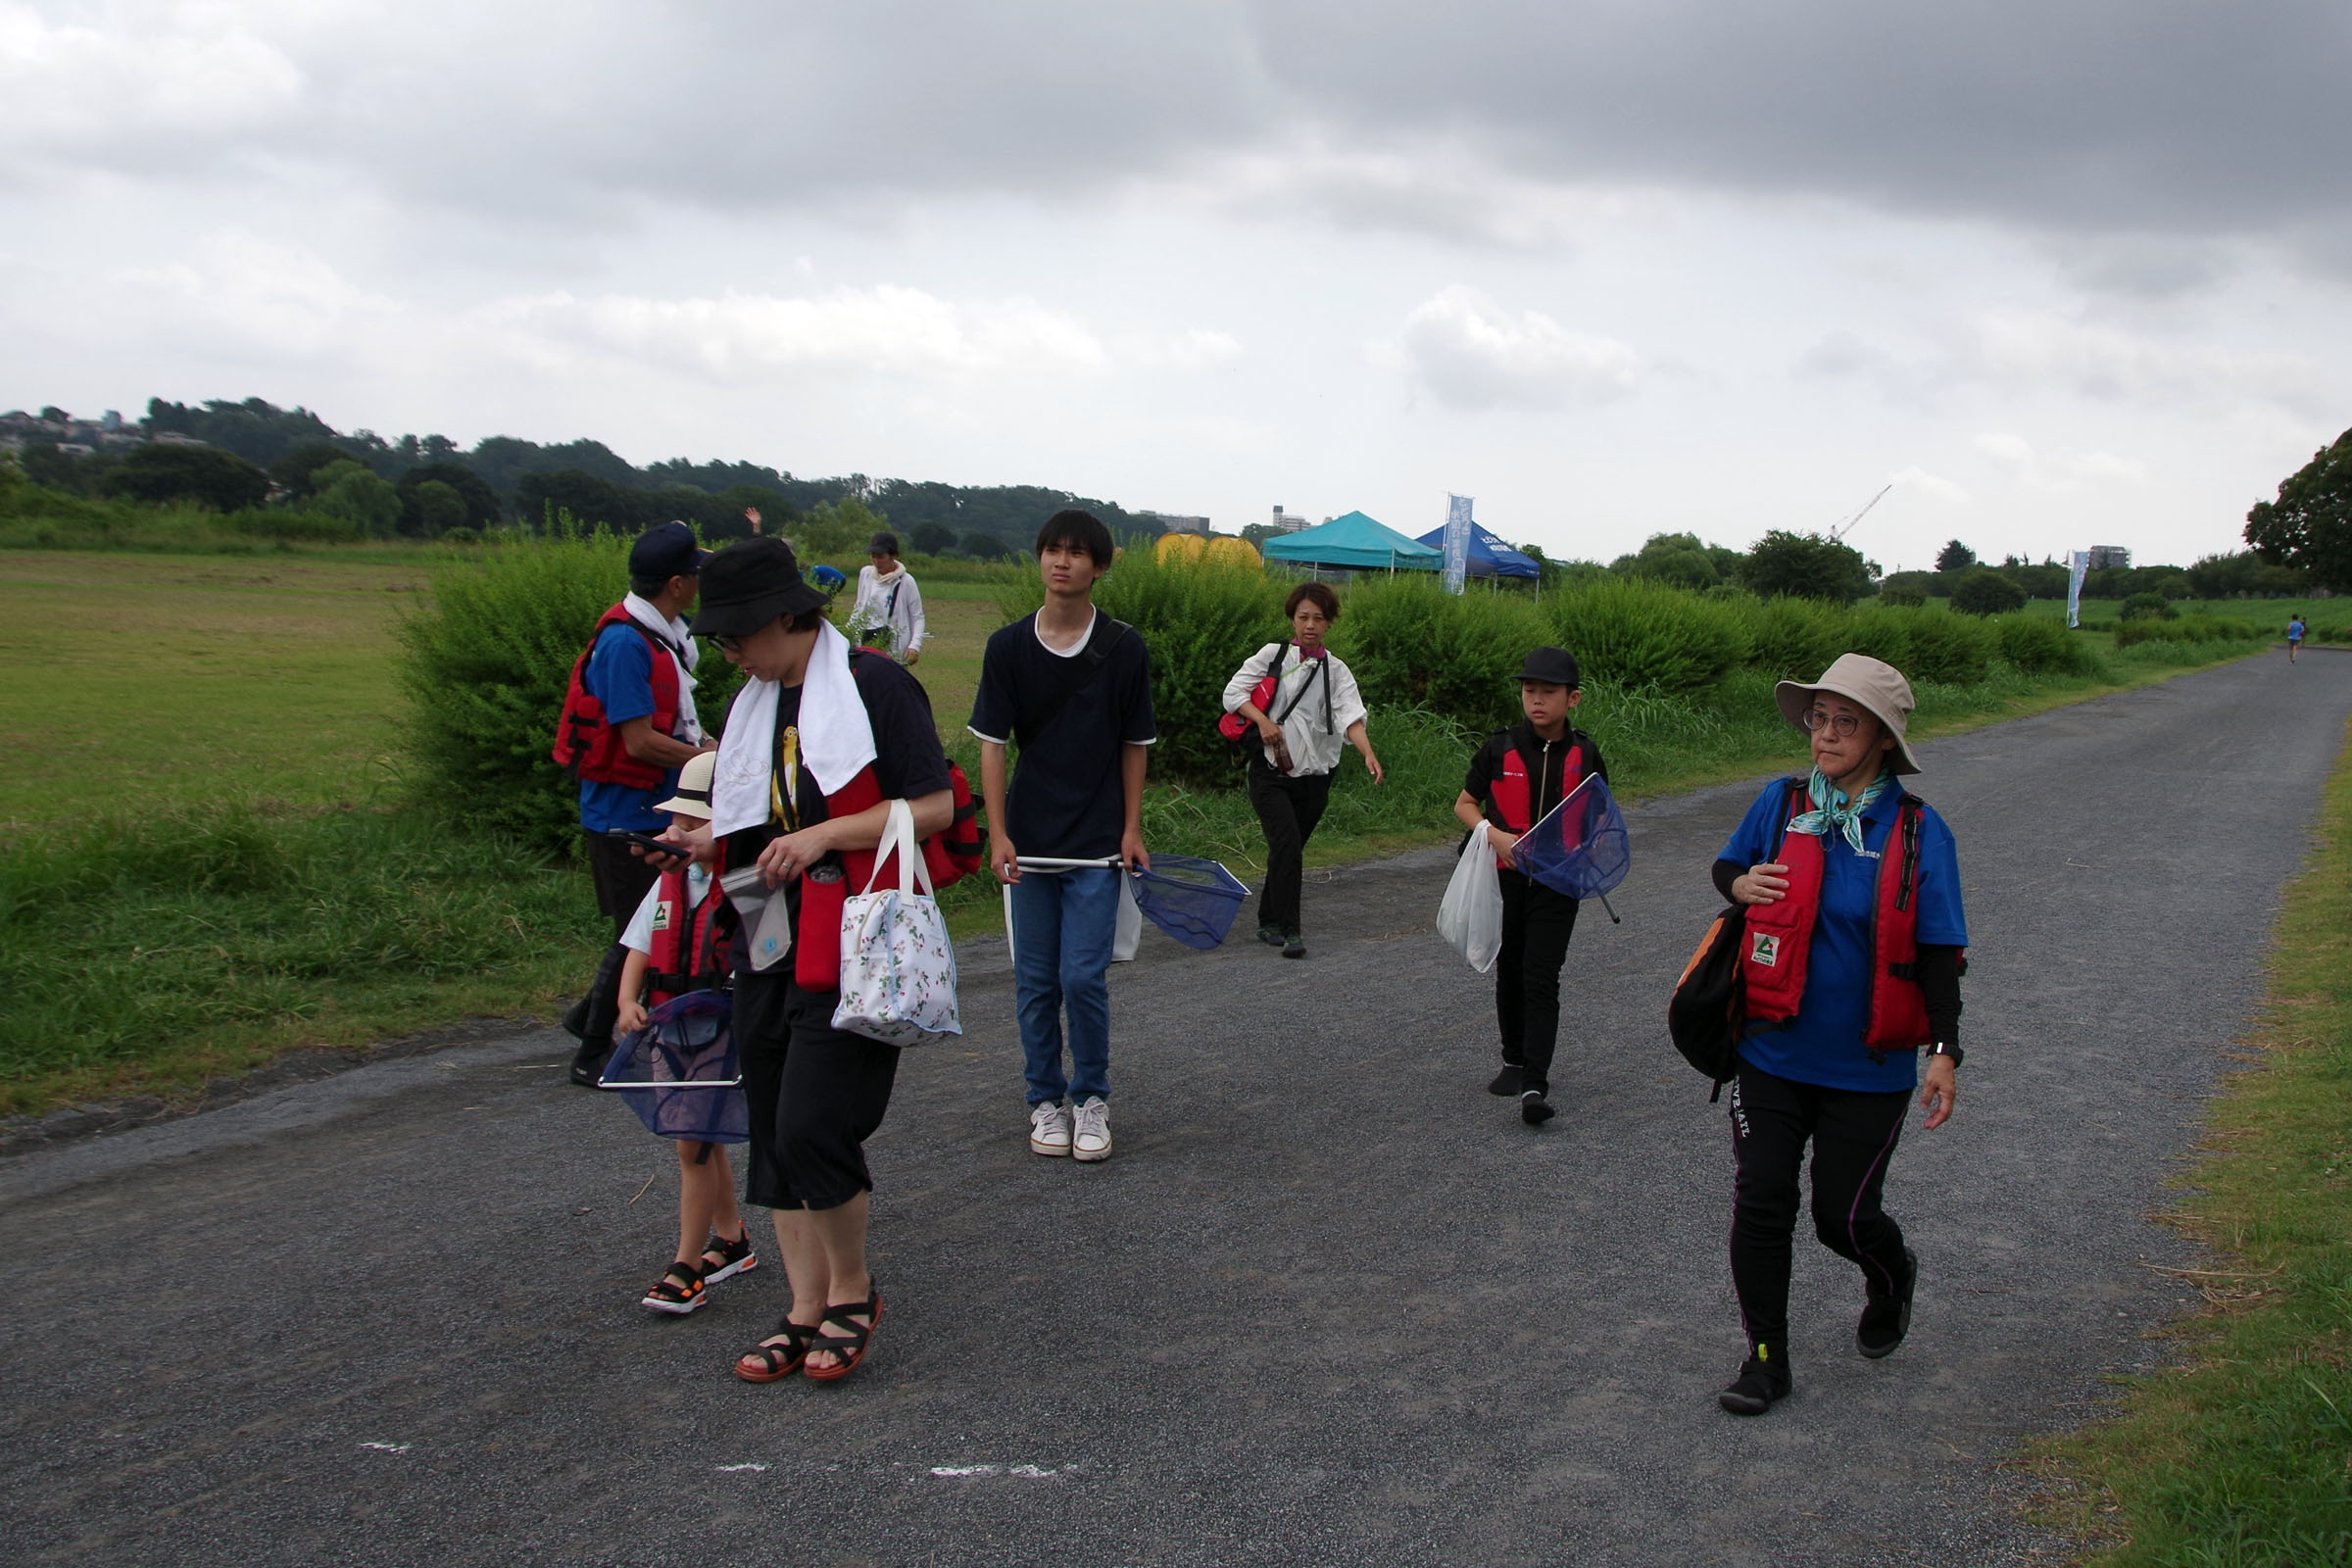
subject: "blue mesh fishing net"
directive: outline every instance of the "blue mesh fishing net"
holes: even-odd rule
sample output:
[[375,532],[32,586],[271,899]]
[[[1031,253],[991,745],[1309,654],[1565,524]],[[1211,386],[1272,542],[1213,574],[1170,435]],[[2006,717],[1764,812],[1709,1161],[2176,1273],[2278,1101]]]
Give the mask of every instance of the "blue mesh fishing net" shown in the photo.
[[1567,896],[1580,899],[1596,897],[1616,888],[1630,869],[1630,845],[1623,818],[1604,782],[1595,774],[1588,777],[1521,839],[1512,858],[1521,872]]
[[1205,950],[1222,944],[1248,893],[1248,888],[1217,861],[1173,855],[1153,855],[1150,869],[1131,872],[1131,885],[1139,910],[1168,936],[1189,947]]
[[599,1087],[620,1093],[650,1133],[670,1140],[732,1144],[748,1141],[748,1105],[737,1083],[740,1071],[731,1026],[731,997],[705,989],[674,998],[653,1009],[646,1025],[618,1042],[600,1078]]

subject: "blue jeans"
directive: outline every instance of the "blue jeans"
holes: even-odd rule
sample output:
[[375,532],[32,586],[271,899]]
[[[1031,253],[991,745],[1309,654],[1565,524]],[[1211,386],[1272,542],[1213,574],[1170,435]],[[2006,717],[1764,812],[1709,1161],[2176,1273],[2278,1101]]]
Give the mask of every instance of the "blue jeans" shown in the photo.
[[[1105,866],[1050,873],[1027,871],[1011,888],[1017,1017],[1023,1046],[1029,1104],[1108,1097],[1108,970],[1116,926],[1119,871]],[[1067,1007],[1070,1076],[1065,1079],[1062,1063],[1062,1013]]]

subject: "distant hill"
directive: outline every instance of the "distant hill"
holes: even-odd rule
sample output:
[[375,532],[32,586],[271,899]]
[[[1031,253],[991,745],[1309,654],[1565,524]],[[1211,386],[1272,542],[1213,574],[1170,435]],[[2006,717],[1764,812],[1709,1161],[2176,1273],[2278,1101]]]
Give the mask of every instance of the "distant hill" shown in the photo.
[[[507,436],[488,436],[468,450],[438,434],[388,439],[365,427],[343,433],[307,408],[281,409],[260,398],[183,404],[153,398],[134,428],[141,437],[189,439],[226,450],[266,468],[294,492],[333,455],[356,460],[393,483],[427,466],[456,465],[480,478],[508,517],[535,523],[550,507],[566,508],[577,516],[626,530],[674,516],[694,520],[710,538],[746,535],[745,507],[757,507],[779,523],[819,507],[852,499],[884,515],[908,547],[925,553],[1024,554],[1040,523],[1054,511],[1071,506],[1095,513],[1120,537],[1156,536],[1164,530],[1155,517],[1131,514],[1115,503],[1042,486],[972,487],[856,474],[811,479],[747,461],[669,459],[640,468],[592,438],[547,445]],[[105,464],[107,456],[75,454],[78,463]]]

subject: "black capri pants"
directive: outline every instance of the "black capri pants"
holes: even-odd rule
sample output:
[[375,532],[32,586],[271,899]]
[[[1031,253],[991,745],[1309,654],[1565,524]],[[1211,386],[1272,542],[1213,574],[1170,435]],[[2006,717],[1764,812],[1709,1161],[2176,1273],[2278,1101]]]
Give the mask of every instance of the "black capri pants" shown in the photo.
[[873,1186],[861,1145],[885,1120],[901,1049],[831,1027],[838,991],[804,991],[791,977],[789,958],[774,973],[739,972],[734,983],[734,1019],[750,1127],[746,1200],[772,1209],[830,1210]]

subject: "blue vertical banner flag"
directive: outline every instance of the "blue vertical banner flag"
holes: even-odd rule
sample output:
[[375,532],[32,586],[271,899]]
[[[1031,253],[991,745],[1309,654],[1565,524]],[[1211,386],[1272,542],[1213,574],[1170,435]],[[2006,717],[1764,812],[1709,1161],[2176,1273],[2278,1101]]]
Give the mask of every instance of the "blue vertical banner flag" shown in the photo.
[[2070,564],[2067,606],[2067,624],[2070,629],[2080,627],[2080,600],[2088,567],[2088,551],[2075,551],[2070,554]]
[[1443,540],[1443,567],[1445,587],[1448,593],[1458,595],[1464,592],[1467,574],[1469,546],[1471,537],[1473,497],[1449,494],[1448,513]]

